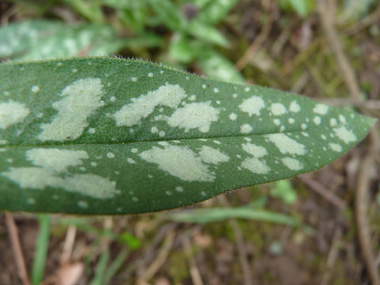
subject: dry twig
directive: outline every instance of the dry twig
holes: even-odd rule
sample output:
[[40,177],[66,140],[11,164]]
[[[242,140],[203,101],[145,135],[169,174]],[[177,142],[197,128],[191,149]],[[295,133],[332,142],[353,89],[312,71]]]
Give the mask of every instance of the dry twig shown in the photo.
[[146,284],[147,281],[153,277],[165,262],[166,261],[173,244],[175,236],[175,232],[172,228],[167,234],[162,247],[161,247],[160,251],[157,256],[157,257],[151,264],[144,273],[138,280],[136,283],[139,284]]
[[191,249],[191,243],[189,238],[186,234],[182,239],[182,241],[188,261],[190,269],[190,273],[192,281],[194,285],[203,285],[203,283],[197,264],[193,256]]
[[380,20],[380,1],[377,8],[372,14],[371,14],[361,21],[355,22],[356,23],[352,26],[351,26],[344,30],[344,33],[351,35],[356,34],[374,24],[379,22]]
[[327,269],[322,277],[321,285],[325,285],[330,284],[330,282],[331,272],[336,262],[338,256],[339,250],[339,244],[341,240],[342,236],[342,229],[339,227],[337,227],[334,232],[333,239],[331,243],[331,244],[326,264]]
[[273,20],[273,16],[271,12],[268,12],[269,16],[260,33],[255,39],[247,50],[244,54],[238,61],[235,65],[235,66],[238,70],[242,70],[253,58],[262,47],[269,35],[272,27]]
[[[243,273],[244,283],[246,285],[251,285],[253,284],[251,272],[248,260],[247,259],[245,245],[243,235],[239,226],[236,220],[237,219],[230,218],[229,221],[234,233],[236,240],[237,249],[239,254],[239,259]],[[226,197],[221,195],[220,197],[219,195],[220,200],[225,207],[230,207],[230,206],[226,198]]]
[[345,202],[333,193],[324,187],[323,185],[316,181],[308,177],[308,175],[303,175],[299,177],[307,186],[321,196],[330,203],[340,210],[340,211],[343,210],[346,206]]
[[71,256],[76,235],[76,226],[70,225],[68,228],[65,241],[64,243],[63,250],[61,257],[60,263],[63,264],[70,262]]
[[20,7],[18,5],[14,5],[6,11],[2,13],[1,14],[0,21],[0,25],[3,27],[7,26],[9,22],[9,19],[13,16],[21,11]]
[[10,239],[15,258],[18,273],[23,285],[30,285],[30,283],[25,263],[25,261],[21,247],[20,242],[18,235],[18,230],[12,215],[8,212],[5,212],[5,214],[6,222]]
[[340,43],[339,38],[334,26],[333,20],[336,9],[334,0],[321,0],[316,2],[317,4],[317,8],[322,26],[328,42],[332,50],[337,61],[339,70],[344,81],[351,94],[353,100],[358,102],[362,101],[361,93],[358,85],[356,77],[352,69]]
[[369,171],[375,167],[375,160],[374,158],[378,150],[379,143],[375,127],[371,132],[370,135],[372,142],[371,146],[361,165],[358,176],[358,182],[355,205],[355,216],[358,234],[358,239],[361,251],[368,273],[373,285],[380,285],[380,278],[371,244],[369,223],[366,217],[368,201],[368,190],[370,187],[371,177],[370,175],[371,171]]
[[[368,203],[367,197],[370,184],[370,171],[375,165],[374,157],[379,149],[378,136],[374,128],[370,134],[372,139],[370,149],[363,161],[359,172],[358,183],[355,202],[355,217],[357,225],[359,244],[364,261],[372,284],[376,285],[380,285],[380,277],[374,259],[370,238],[370,231],[366,215],[366,211]],[[336,9],[334,0],[321,0],[316,2],[322,26],[335,57],[342,77],[346,85],[350,92],[352,100],[358,105],[363,101],[358,83],[353,70],[346,57],[333,24],[333,16]]]

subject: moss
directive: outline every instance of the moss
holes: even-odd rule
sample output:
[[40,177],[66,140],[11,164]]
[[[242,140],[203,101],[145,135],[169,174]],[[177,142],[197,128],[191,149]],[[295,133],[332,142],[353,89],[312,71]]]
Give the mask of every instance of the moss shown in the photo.
[[168,267],[168,271],[173,282],[173,284],[179,284],[183,283],[184,280],[190,277],[190,276],[187,263],[187,258],[184,253],[185,252],[177,251],[172,251],[169,257]]
[[232,242],[234,242],[235,238],[233,230],[228,222],[227,223],[224,221],[220,221],[222,222],[218,222],[207,224],[205,227],[205,233],[213,237],[213,238],[222,237],[226,238]]

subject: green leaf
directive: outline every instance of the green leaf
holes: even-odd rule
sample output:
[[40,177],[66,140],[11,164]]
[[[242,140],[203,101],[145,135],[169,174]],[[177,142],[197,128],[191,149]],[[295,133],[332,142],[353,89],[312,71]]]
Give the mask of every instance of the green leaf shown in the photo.
[[327,106],[304,97],[263,87],[238,85],[205,79],[146,62],[108,58],[78,58],[34,62],[4,63],[0,65],[0,183],[0,210],[54,212],[86,214],[126,214],[156,211],[184,206],[208,199],[231,189],[278,180],[317,169],[337,159],[365,137],[374,120],[351,111]]
[[297,13],[299,16],[304,17],[306,16],[308,12],[307,1],[301,0],[289,0],[290,4]]
[[109,260],[110,256],[109,250],[108,248],[104,250],[103,250],[98,262],[95,270],[95,274],[94,278],[91,282],[90,285],[100,285],[104,284],[104,278],[107,267],[107,264]]
[[36,45],[40,39],[54,35],[58,31],[64,28],[64,23],[56,21],[34,20],[36,21],[27,21],[14,23],[9,25],[5,27],[0,28],[0,58],[13,57],[25,52],[27,50],[32,46]]
[[25,60],[39,59],[60,58],[76,56],[95,55],[110,55],[117,51],[122,47],[128,45],[129,42],[118,39],[114,30],[111,26],[100,24],[90,24],[75,26],[68,26],[61,22],[55,21],[31,21],[29,22],[18,22],[0,29],[0,57],[4,57],[19,58]]
[[191,43],[188,37],[187,37],[182,34],[177,33],[173,35],[169,51],[170,56],[174,59],[181,62],[187,63],[193,60],[195,56],[194,51],[191,45]]
[[371,10],[371,8],[374,9],[376,3],[377,5],[378,1],[374,0],[365,0],[359,1],[345,0],[343,4],[343,11],[345,16],[351,20],[358,20],[363,17],[368,16]]
[[163,23],[172,30],[175,31],[179,31],[183,29],[187,20],[184,17],[180,12],[180,11],[172,1],[166,0],[149,0],[150,3],[161,23]]
[[119,254],[117,256],[112,262],[109,267],[106,271],[103,278],[103,284],[109,284],[114,276],[115,276],[117,272],[121,267],[127,258],[128,256],[128,250],[125,248],[123,248]]
[[199,51],[198,63],[199,63],[203,71],[209,78],[218,79],[224,81],[235,83],[244,83],[244,79],[240,73],[230,61],[218,52],[212,49],[208,49],[204,48],[202,53],[199,48],[197,49],[193,49]]
[[208,223],[220,221],[231,218],[235,218],[255,220],[259,221],[276,223],[288,225],[293,226],[299,226],[302,224],[299,220],[289,216],[264,210],[259,210],[253,209],[249,207],[240,207],[238,208],[220,208],[202,209],[187,211],[171,214],[169,218],[174,221],[181,222]]
[[292,204],[296,202],[297,198],[297,195],[291,183],[287,180],[280,180],[282,181],[278,181],[272,185],[272,189],[271,187],[270,193],[272,197],[281,199],[284,203],[288,204]]
[[315,10],[315,2],[310,0],[277,0],[278,3],[281,8],[282,9],[287,11],[287,10],[295,12],[301,17],[304,18],[309,14]]
[[229,43],[227,39],[215,28],[207,24],[197,20],[194,20],[189,23],[187,30],[190,34],[203,41],[208,42],[213,44],[217,44],[224,47],[227,47]]
[[118,17],[125,27],[131,28],[135,31],[142,33],[144,33],[144,28],[147,23],[148,12],[149,12],[146,6],[148,4],[148,0],[129,1],[111,0],[102,0],[103,4],[113,7],[116,11]]
[[80,14],[92,22],[96,23],[100,23],[103,22],[103,15],[102,11],[101,2],[98,0],[87,1],[85,0],[64,0],[64,1]]
[[236,0],[213,1],[211,0],[206,3],[203,6],[198,17],[201,20],[211,24],[214,24],[225,18],[229,12],[234,6],[237,2],[237,0]]
[[132,250],[136,250],[140,248],[141,247],[141,243],[139,239],[130,233],[129,232],[125,232],[120,235],[120,239]]
[[32,271],[32,284],[41,284],[43,277],[45,268],[50,236],[50,216],[42,214],[38,216],[39,224],[40,225],[38,237],[36,242],[36,246],[35,255]]

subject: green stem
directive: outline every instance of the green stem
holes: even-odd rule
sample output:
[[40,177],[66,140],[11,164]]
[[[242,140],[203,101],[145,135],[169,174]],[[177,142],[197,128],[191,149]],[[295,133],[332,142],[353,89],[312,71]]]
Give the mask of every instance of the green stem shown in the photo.
[[32,284],[37,285],[41,284],[44,272],[49,242],[50,234],[50,215],[39,214],[38,219],[40,225],[39,232],[36,244],[36,251],[32,271]]

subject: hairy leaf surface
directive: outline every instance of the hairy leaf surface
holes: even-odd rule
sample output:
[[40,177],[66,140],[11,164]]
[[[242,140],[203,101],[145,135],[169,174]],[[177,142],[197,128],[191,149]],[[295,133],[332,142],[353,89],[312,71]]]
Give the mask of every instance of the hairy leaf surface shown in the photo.
[[174,208],[192,204],[209,198],[231,189],[278,180],[320,168],[341,156],[365,137],[374,120],[351,111],[327,106],[301,96],[257,86],[246,86],[210,80],[149,63],[111,58],[79,58],[23,63],[0,64],[0,209],[12,210],[90,214],[119,214],[140,213]]

